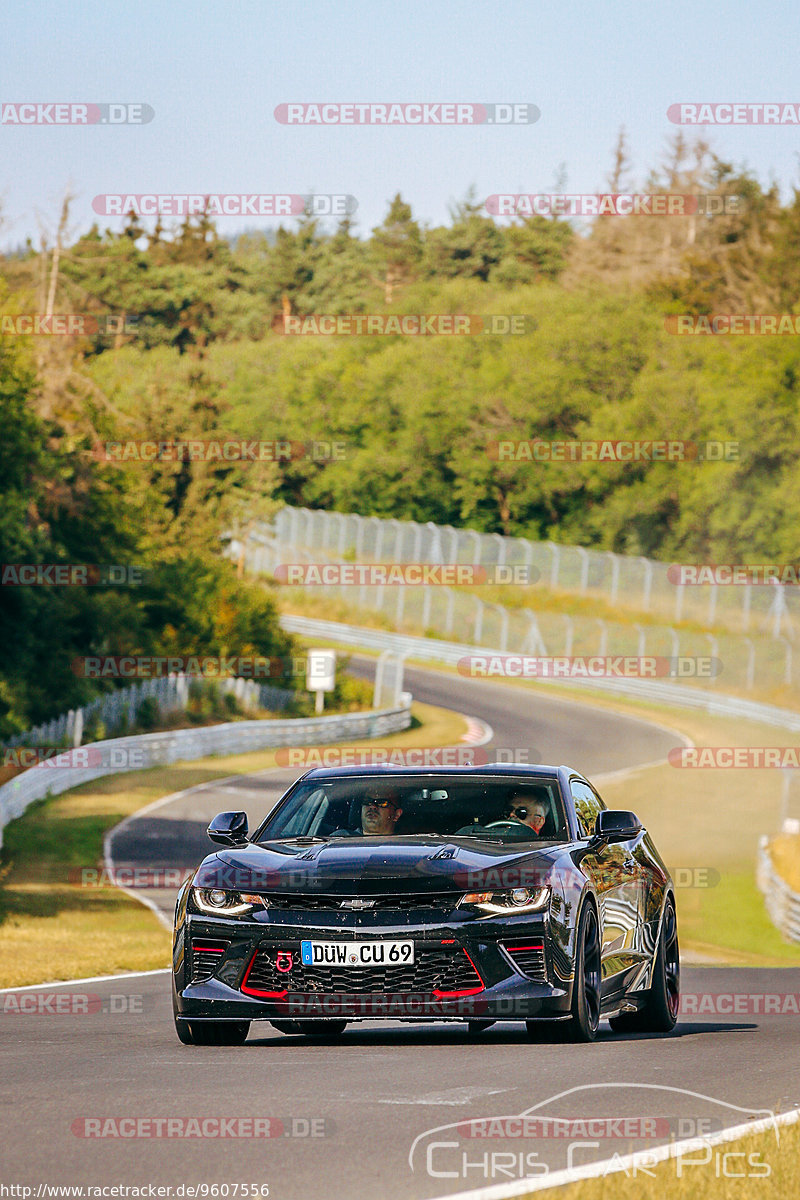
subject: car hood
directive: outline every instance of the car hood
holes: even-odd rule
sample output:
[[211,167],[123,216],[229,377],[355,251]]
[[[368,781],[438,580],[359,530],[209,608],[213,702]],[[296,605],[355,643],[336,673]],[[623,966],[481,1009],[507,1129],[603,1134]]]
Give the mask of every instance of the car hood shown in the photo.
[[540,886],[548,882],[556,859],[564,852],[564,846],[550,844],[530,850],[460,839],[428,839],[421,835],[386,840],[366,837],[308,845],[289,841],[267,847],[251,845],[219,851],[202,862],[195,876],[194,885],[255,892],[272,889],[284,893],[312,893],[354,896],[384,893],[423,893],[462,890],[486,890],[522,886]]

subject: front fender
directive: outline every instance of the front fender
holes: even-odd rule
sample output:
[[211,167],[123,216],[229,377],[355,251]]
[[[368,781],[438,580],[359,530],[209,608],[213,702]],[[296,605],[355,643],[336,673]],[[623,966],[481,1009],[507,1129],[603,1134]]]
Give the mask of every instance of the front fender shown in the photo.
[[173,940],[173,962],[172,967],[175,988],[180,992],[186,985],[186,967],[185,942],[187,906],[189,891],[193,883],[193,874],[184,883],[178,892],[175,909]]

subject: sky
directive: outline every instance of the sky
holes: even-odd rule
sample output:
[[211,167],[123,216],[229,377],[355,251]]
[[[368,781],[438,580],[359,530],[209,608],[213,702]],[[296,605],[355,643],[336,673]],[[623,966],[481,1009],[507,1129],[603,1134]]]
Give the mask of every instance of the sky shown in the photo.
[[[384,218],[390,198],[399,190],[421,223],[446,224],[452,207],[473,187],[479,199],[498,192],[551,192],[564,172],[567,192],[595,192],[605,187],[618,131],[626,127],[635,183],[664,157],[668,139],[679,127],[667,119],[667,107],[676,102],[800,102],[798,59],[800,16],[795,1],[649,4],[607,0],[591,5],[570,0],[458,0],[439,4],[417,0],[314,0],[292,5],[265,0],[136,0],[82,0],[12,4],[5,0],[0,45],[0,105],[19,102],[142,103],[155,110],[149,124],[0,126],[0,246],[8,248],[55,229],[63,194],[74,192],[69,231],[74,237],[92,226],[121,228],[121,219],[94,214],[92,198],[107,193],[343,193],[357,198],[356,232],[364,237]],[[273,112],[279,103],[344,102],[528,102],[542,112],[536,123],[512,125],[302,126],[280,124]],[[800,126],[737,125],[685,130],[691,138],[702,131],[723,160],[749,167],[764,185],[776,180],[785,199],[799,179]],[[270,217],[232,216],[217,220],[224,234],[278,224]]]

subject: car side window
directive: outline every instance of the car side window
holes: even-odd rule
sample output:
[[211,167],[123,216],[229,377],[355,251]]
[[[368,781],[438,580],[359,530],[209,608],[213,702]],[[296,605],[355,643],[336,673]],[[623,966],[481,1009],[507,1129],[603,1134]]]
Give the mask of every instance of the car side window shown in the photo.
[[570,786],[580,833],[584,837],[591,837],[594,831],[597,816],[604,806],[599,798],[588,785],[578,780],[572,780]]

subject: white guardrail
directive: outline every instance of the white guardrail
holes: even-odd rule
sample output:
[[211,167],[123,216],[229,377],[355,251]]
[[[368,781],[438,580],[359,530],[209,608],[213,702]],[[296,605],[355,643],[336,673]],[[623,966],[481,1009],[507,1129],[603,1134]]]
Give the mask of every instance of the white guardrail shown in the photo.
[[[637,678],[598,678],[572,677],[564,680],[540,677],[535,682],[550,686],[582,687],[706,712],[712,715],[737,717],[764,723],[773,727],[800,732],[800,713],[763,703],[685,685]],[[284,614],[280,619],[281,626],[288,632],[378,651],[391,650],[403,656],[455,666],[461,658],[506,654],[508,650],[395,633],[388,631]]]
[[800,944],[800,895],[792,890],[786,882],[776,872],[772,864],[767,837],[762,835],[759,846],[757,865],[757,884],[764,896],[768,915],[786,940]]
[[31,803],[49,795],[57,795],[81,784],[108,775],[216,755],[237,754],[278,747],[322,744],[366,738],[377,738],[407,729],[411,722],[411,694],[403,691],[400,705],[391,708],[310,718],[240,721],[205,727],[132,736],[91,743],[75,750],[67,750],[37,766],[30,768],[0,787],[0,847],[4,826],[22,814]]

